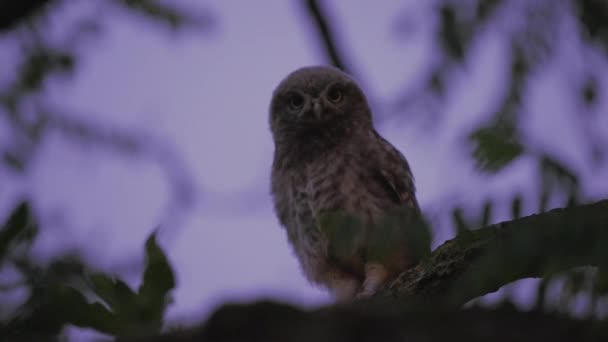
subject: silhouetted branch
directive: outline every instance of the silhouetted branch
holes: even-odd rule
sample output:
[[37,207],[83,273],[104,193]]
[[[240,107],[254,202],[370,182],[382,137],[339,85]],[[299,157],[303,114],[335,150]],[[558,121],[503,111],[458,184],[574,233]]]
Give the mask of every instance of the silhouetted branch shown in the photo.
[[179,332],[157,338],[135,340],[133,341],[148,342],[259,341],[269,342],[302,341],[347,341],[351,342],[394,341],[570,341],[602,341],[608,337],[608,324],[590,320],[574,320],[562,315],[533,312],[521,312],[507,305],[501,308],[492,310],[479,308],[439,311],[430,307],[413,310],[395,305],[355,305],[348,307],[331,307],[311,311],[307,311],[282,304],[269,302],[261,302],[247,305],[226,305],[214,313],[204,326],[194,330]]
[[329,306],[315,310],[307,311],[279,303],[261,302],[245,305],[225,305],[219,309],[200,327],[140,341],[387,341],[453,341],[462,340],[515,341],[599,341],[608,338],[608,323],[589,320],[576,320],[564,316],[537,311],[521,312],[506,304],[497,309],[460,309],[462,304],[517,279],[545,276],[574,267],[590,265],[608,267],[605,247],[608,243],[608,199],[596,203],[554,210],[465,232],[436,249],[427,261],[402,274],[386,289],[370,300],[356,302],[348,305]]
[[328,17],[318,0],[305,0],[305,6],[313,21],[314,26],[317,30],[329,59],[331,63],[338,68],[350,74],[351,74],[350,68],[346,65],[344,55],[339,50],[338,45],[329,21],[327,17]]

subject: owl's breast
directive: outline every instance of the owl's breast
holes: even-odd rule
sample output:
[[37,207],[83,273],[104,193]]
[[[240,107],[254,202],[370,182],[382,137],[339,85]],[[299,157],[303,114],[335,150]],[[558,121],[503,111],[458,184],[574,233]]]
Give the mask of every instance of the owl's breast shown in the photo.
[[369,171],[366,162],[356,155],[342,154],[344,155],[330,155],[325,163],[314,163],[308,166],[307,175],[306,190],[312,211],[316,217],[325,212],[344,212],[366,222],[374,221],[389,204],[376,185],[370,181],[372,176]]

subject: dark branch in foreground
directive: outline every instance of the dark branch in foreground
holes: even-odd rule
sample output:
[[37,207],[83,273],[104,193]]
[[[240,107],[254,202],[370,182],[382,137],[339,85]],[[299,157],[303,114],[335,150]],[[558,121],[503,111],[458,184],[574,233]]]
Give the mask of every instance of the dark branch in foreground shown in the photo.
[[248,305],[226,305],[215,312],[205,325],[195,330],[173,334],[149,340],[154,342],[227,341],[262,341],[266,342],[293,341],[302,342],[317,341],[382,342],[401,341],[521,341],[525,342],[550,341],[605,341],[608,337],[608,326],[603,322],[573,320],[561,315],[536,312],[521,312],[509,306],[491,310],[477,308],[462,310],[452,310],[440,311],[429,308],[410,310],[395,305],[373,306],[359,304],[349,307],[332,307],[311,311],[306,311],[282,304],[269,302],[261,302]]
[[508,305],[495,309],[460,309],[462,303],[481,295],[491,292],[516,279],[545,276],[577,266],[592,265],[603,267],[608,266],[605,249],[608,244],[608,199],[592,204],[556,210],[490,226],[463,234],[437,248],[426,262],[402,274],[386,289],[373,299],[342,306],[331,306],[308,311],[277,303],[261,302],[245,305],[225,305],[217,310],[208,321],[199,327],[141,341],[388,341],[460,341],[603,341],[608,340],[608,322],[572,319],[562,315],[539,312],[522,312]]

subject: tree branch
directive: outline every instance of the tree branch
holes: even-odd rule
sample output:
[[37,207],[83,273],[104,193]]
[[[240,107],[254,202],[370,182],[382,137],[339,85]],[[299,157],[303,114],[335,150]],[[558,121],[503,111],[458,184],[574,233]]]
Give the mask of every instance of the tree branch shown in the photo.
[[470,308],[461,310],[461,303],[492,291],[516,279],[545,276],[577,266],[591,265],[608,267],[608,199],[591,204],[554,210],[548,212],[497,224],[464,233],[438,247],[425,262],[403,273],[375,298],[346,305],[336,305],[308,311],[277,303],[265,302],[243,305],[228,304],[220,308],[200,327],[140,341],[363,341],[456,341],[460,340],[517,341],[599,341],[608,340],[608,323],[591,320],[575,320],[555,313],[521,312],[508,305],[495,309]]
[[390,305],[353,305],[346,307],[337,306],[311,311],[306,311],[283,304],[268,302],[260,302],[246,305],[225,305],[214,313],[204,326],[194,330],[178,332],[150,340],[139,340],[154,342],[253,341],[276,342],[343,341],[358,342],[393,341],[518,341],[524,342],[551,341],[605,341],[608,337],[608,324],[589,320],[574,320],[562,315],[537,312],[521,312],[508,305],[492,310],[478,308],[440,311],[432,308],[420,307],[416,310],[408,310],[404,306]]
[[552,210],[547,212],[493,225],[468,232],[446,242],[433,252],[429,260],[401,274],[383,294],[391,297],[405,299],[417,298],[421,299],[442,297],[454,305],[460,305],[474,298],[495,291],[505,284],[520,279],[534,277],[545,277],[578,266],[608,267],[608,251],[604,250],[608,242],[608,199],[591,204]]
[[305,6],[322,41],[324,49],[326,52],[331,63],[336,67],[350,74],[352,74],[344,59],[344,55],[339,51],[334,33],[327,18],[327,14],[323,10],[318,0],[305,0]]

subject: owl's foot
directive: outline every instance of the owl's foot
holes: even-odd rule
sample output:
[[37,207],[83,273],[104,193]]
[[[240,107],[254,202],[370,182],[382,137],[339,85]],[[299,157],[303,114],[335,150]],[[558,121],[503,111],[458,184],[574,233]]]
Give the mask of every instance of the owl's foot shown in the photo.
[[357,293],[357,298],[362,298],[369,297],[375,294],[377,291],[386,281],[388,279],[389,273],[385,266],[377,263],[367,263],[365,266],[365,278],[361,292]]
[[355,296],[360,289],[361,283],[358,279],[349,275],[341,274],[331,275],[330,282],[330,289],[334,297],[338,303],[343,303],[351,301]]

